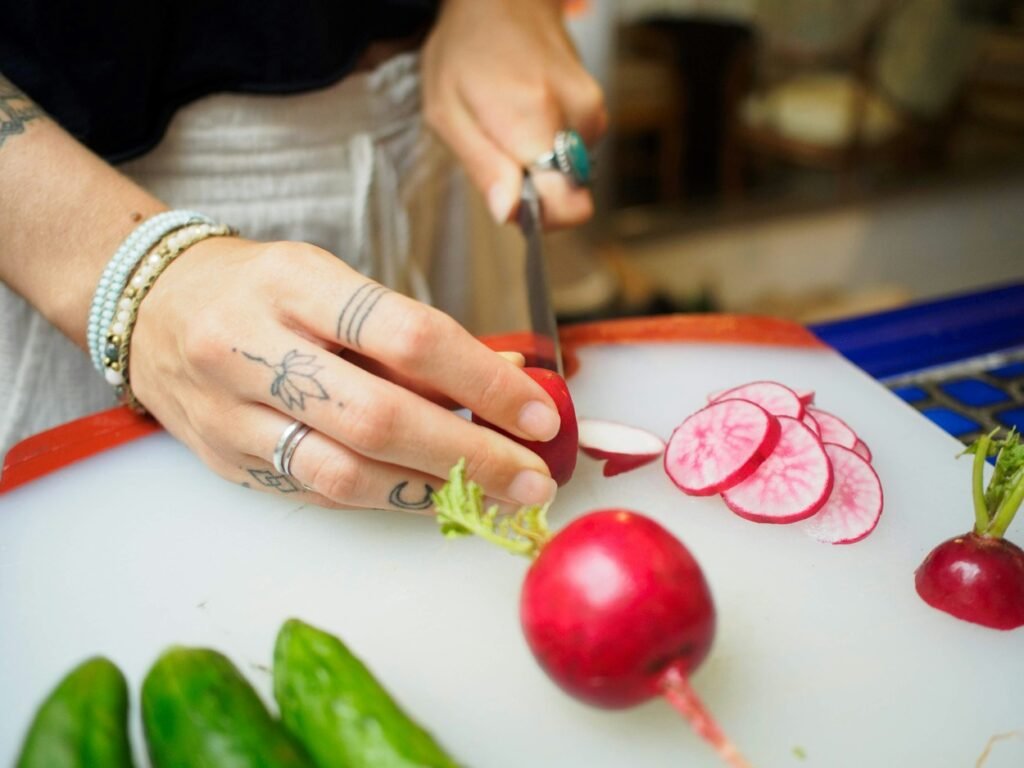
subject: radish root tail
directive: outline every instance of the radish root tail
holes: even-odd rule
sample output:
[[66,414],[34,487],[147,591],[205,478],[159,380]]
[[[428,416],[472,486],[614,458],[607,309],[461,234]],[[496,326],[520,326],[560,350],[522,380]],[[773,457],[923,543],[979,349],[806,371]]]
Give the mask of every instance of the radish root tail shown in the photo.
[[687,677],[674,667],[670,667],[662,677],[661,682],[664,696],[668,701],[690,724],[696,733],[710,744],[725,763],[733,768],[753,768],[723,732],[690,685]]

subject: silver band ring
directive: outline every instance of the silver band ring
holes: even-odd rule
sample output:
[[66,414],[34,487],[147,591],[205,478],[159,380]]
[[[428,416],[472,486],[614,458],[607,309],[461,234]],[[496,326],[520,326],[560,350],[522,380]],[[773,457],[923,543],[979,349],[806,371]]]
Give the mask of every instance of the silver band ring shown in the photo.
[[282,432],[274,449],[272,462],[275,469],[278,473],[291,478],[290,466],[292,458],[299,443],[312,429],[301,421],[295,420],[288,424]]
[[285,451],[282,462],[283,470],[283,474],[294,480],[296,479],[290,470],[292,459],[299,444],[305,436],[309,434],[312,428],[307,425],[303,425],[301,429],[297,431]]
[[568,176],[571,182],[577,186],[586,186],[591,181],[592,165],[587,149],[581,137],[576,131],[570,130],[558,131],[555,136],[553,149],[539,156],[531,165],[530,169],[556,171]]

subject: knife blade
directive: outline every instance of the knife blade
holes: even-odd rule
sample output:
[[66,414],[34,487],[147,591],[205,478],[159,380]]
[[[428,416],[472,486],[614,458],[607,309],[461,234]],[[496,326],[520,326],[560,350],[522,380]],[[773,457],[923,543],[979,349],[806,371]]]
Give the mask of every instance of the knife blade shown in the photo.
[[549,280],[542,245],[541,201],[530,174],[527,170],[524,174],[518,217],[518,221],[525,240],[525,273],[530,324],[536,343],[535,359],[528,360],[528,364],[553,370],[564,376],[556,319],[551,302]]

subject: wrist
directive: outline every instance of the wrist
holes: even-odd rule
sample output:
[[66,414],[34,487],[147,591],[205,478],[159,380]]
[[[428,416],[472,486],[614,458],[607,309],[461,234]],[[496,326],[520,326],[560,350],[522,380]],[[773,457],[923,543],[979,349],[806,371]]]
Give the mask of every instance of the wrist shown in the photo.
[[229,227],[217,224],[207,217],[190,211],[168,211],[142,223],[125,241],[111,260],[98,285],[89,318],[89,345],[94,364],[114,388],[119,398],[137,410],[143,410],[132,390],[129,374],[129,362],[132,338],[140,307],[163,272],[185,251],[210,238],[230,236],[237,233]]

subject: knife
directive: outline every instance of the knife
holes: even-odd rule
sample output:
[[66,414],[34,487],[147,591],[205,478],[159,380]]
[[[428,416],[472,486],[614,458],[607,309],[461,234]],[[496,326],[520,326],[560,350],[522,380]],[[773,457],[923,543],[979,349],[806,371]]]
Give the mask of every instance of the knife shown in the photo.
[[528,364],[553,370],[564,376],[557,325],[551,301],[547,267],[542,248],[541,202],[531,175],[525,170],[518,214],[518,219],[525,241],[525,273],[530,324],[535,343],[535,357]]

